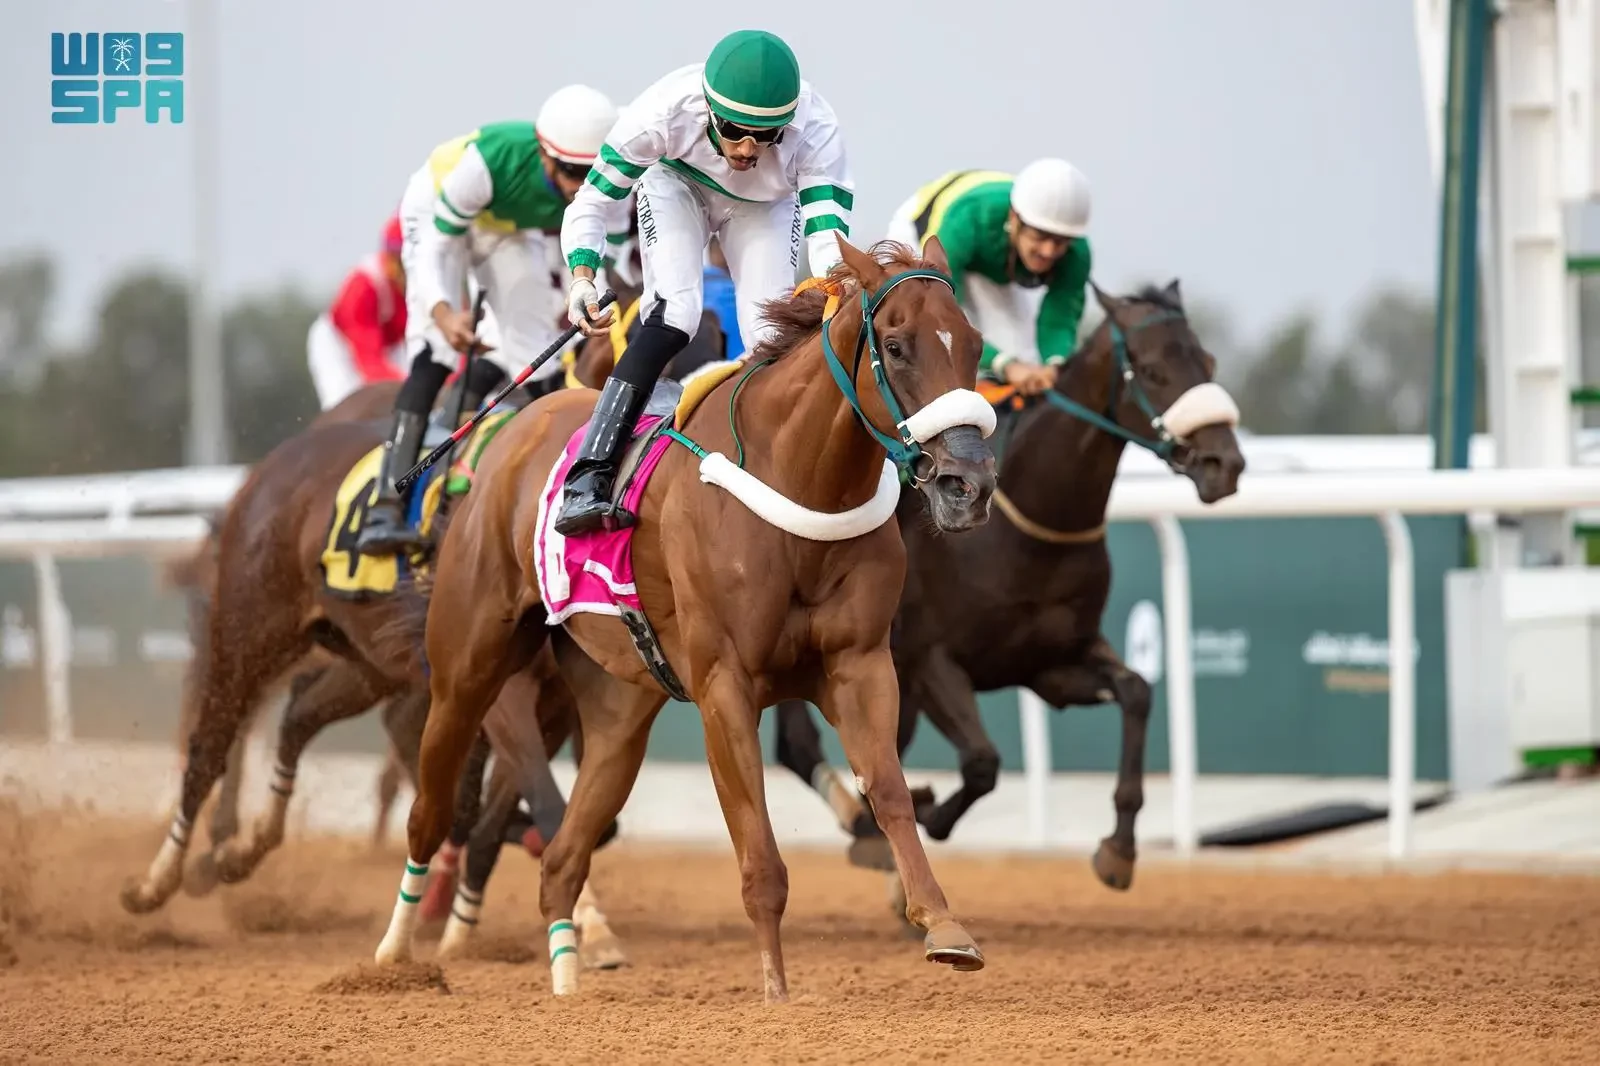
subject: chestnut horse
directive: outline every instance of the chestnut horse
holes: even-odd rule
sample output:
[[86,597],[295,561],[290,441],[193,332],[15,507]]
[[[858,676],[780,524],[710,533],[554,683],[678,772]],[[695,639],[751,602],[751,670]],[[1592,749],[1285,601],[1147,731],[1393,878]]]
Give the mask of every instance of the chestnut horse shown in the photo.
[[[1111,561],[1105,538],[1107,507],[1118,465],[1128,444],[1147,449],[1193,483],[1201,500],[1209,504],[1233,494],[1245,465],[1234,431],[1239,411],[1214,377],[1216,360],[1193,333],[1176,283],[1120,298],[1092,289],[1106,317],[1064,368],[1051,392],[1025,400],[1003,389],[996,504],[1004,517],[963,538],[942,537],[918,519],[922,501],[905,492],[899,508],[910,564],[898,614],[893,652],[901,688],[900,751],[909,744],[922,714],[957,748],[962,785],[942,802],[919,798],[917,816],[934,840],[944,840],[972,804],[995,787],[1001,759],[980,718],[974,693],[1027,686],[1057,709],[1115,702],[1121,710],[1122,747],[1114,794],[1116,825],[1094,856],[1093,867],[1101,882],[1118,891],[1130,888],[1136,856],[1135,821],[1143,802],[1144,751],[1151,692],[1145,680],[1124,664],[1100,629],[1111,583]],[[850,858],[858,865],[893,870],[882,839],[854,793],[827,771],[818,730],[804,701],[786,701],[778,706],[777,759],[824,795],[854,838]]]
[[[321,562],[336,494],[353,464],[384,440],[383,420],[341,421],[336,415],[373,400],[358,393],[276,448],[254,467],[221,516],[201,583],[205,588],[196,649],[185,691],[188,749],[180,805],[168,836],[145,878],[126,885],[121,900],[128,911],[141,914],[161,906],[185,879],[198,895],[220,880],[239,881],[281,840],[298,757],[313,734],[325,723],[358,714],[382,700],[425,691],[424,666],[417,646],[398,646],[380,635],[423,591],[403,586],[391,595],[365,602],[330,595],[322,583]],[[190,826],[225,766],[242,722],[286,675],[317,649],[330,656],[330,663],[300,676],[279,732],[279,758],[269,810],[248,841],[223,840],[184,876]],[[543,719],[544,744],[499,744],[504,760],[534,780],[547,752],[562,743],[572,723]],[[559,712],[560,700],[543,700],[521,677],[501,697],[512,729],[489,723],[491,733],[513,738],[534,704]],[[468,775],[455,835],[465,840],[480,812],[476,779]],[[451,498],[447,494],[434,521],[445,525]],[[595,939],[613,941],[601,918]],[[484,737],[477,772],[490,747]]]
[[994,410],[973,391],[982,341],[956,302],[942,246],[930,240],[923,261],[891,242],[864,253],[839,237],[842,260],[818,287],[764,305],[775,335],[757,347],[747,370],[718,384],[689,418],[645,487],[631,545],[637,594],[651,615],[659,656],[646,664],[628,627],[612,616],[573,613],[551,635],[532,551],[544,484],[593,409],[594,395],[566,389],[524,409],[491,443],[440,549],[425,623],[431,699],[408,829],[409,857],[390,926],[375,954],[380,965],[411,957],[418,888],[450,825],[457,782],[495,691],[552,637],[561,670],[578,701],[586,752],[565,819],[544,853],[540,906],[548,923],[555,994],[577,991],[579,960],[570,918],[599,834],[621,809],[640,770],[651,725],[673,687],[694,700],[703,718],[711,771],[741,870],[743,897],[759,941],[766,1001],[788,999],[779,928],[787,897],[787,878],[767,812],[756,722],[762,708],[782,698],[810,698],[837,729],[906,882],[908,918],[925,931],[925,957],[964,971],[982,968],[983,954],[952,914],[924,853],[895,746],[898,690],[888,634],[905,574],[905,551],[893,513],[899,491],[893,456],[929,498],[934,522],[952,533],[983,524],[994,485],[993,455],[982,439],[994,428]]

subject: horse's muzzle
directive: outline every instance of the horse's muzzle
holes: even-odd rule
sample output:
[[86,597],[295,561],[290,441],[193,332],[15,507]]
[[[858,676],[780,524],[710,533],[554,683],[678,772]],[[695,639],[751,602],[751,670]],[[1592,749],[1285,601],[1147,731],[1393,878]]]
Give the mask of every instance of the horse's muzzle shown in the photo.
[[961,532],[981,525],[989,518],[989,503],[997,483],[994,455],[976,427],[963,425],[950,428],[924,446],[932,461],[932,475],[920,485],[929,499],[932,517],[939,528],[947,532]]

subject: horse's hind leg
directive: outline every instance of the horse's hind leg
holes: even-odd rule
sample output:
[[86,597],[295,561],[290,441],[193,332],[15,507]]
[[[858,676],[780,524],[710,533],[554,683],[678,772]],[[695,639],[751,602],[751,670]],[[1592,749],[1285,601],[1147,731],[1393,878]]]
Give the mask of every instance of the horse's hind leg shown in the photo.
[[1114,795],[1116,823],[1112,836],[1102,839],[1092,862],[1098,878],[1111,889],[1127,890],[1131,885],[1136,860],[1135,821],[1143,805],[1144,754],[1151,703],[1150,687],[1142,676],[1126,667],[1102,635],[1079,661],[1042,672],[1030,687],[1053,707],[1093,705],[1115,700],[1122,711],[1122,743]]
[[541,884],[541,910],[548,924],[553,991],[557,996],[577,993],[580,962],[574,916],[583,887],[589,879],[592,852],[627,800],[642,765],[652,722],[666,698],[660,691],[632,685],[610,676],[568,640],[557,640],[556,648],[566,680],[583,713],[584,756],[561,827],[545,848]]
[[214,853],[218,880],[224,883],[237,883],[250,877],[264,857],[281,844],[285,832],[287,812],[294,790],[299,760],[312,739],[327,726],[365,713],[393,687],[368,667],[341,660],[322,669],[295,693],[284,711],[279,728],[277,754],[267,811],[255,822],[249,841],[229,840]]
[[211,614],[204,659],[193,661],[203,672],[192,689],[198,704],[194,716],[179,805],[166,838],[145,877],[125,884],[121,894],[122,906],[131,913],[147,913],[163,905],[182,882],[184,858],[195,818],[223,771],[241,723],[258,702],[265,687],[309,650],[309,642],[300,630],[296,616],[282,604],[262,602],[258,592],[265,583],[243,580],[247,575],[236,575],[234,582],[221,581],[215,610]]

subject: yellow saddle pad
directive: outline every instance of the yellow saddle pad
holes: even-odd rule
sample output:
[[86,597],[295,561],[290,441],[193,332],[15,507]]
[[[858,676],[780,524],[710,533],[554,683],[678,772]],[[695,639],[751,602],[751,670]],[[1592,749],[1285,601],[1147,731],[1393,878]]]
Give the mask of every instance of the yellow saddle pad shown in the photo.
[[[396,591],[399,575],[398,556],[367,556],[356,550],[356,540],[371,506],[376,499],[383,447],[379,445],[371,450],[354,465],[341,483],[335,499],[332,518],[321,559],[325,587],[335,594],[352,598],[363,598],[387,595]],[[427,532],[438,509],[447,477],[442,474],[431,478],[424,491],[421,530]]]
[[685,377],[682,382],[683,390],[675,411],[674,428],[681,432],[689,419],[701,403],[720,385],[746,366],[748,356],[742,356],[738,359],[704,364]]

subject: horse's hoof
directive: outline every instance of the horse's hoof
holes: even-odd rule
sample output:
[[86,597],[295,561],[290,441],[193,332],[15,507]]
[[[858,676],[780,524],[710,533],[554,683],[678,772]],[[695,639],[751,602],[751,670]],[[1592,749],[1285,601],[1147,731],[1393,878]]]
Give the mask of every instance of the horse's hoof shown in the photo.
[[880,836],[855,838],[848,847],[847,855],[850,864],[859,868],[889,872],[897,872],[891,850],[886,837]]
[[140,915],[150,913],[159,908],[164,901],[152,897],[145,889],[143,882],[136,878],[130,878],[124,885],[119,895],[121,905],[129,914]]
[[207,850],[196,854],[186,866],[184,872],[182,886],[184,893],[193,898],[203,897],[211,893],[221,881],[214,851]]
[[945,964],[960,972],[973,972],[983,969],[985,961],[981,951],[962,927],[954,921],[946,921],[936,925],[927,932],[924,945],[926,961]]
[[920,786],[909,790],[917,823],[924,825],[937,806],[936,798],[932,786]]
[[1127,891],[1131,886],[1136,858],[1123,855],[1111,838],[1106,838],[1101,841],[1092,861],[1093,868],[1100,881],[1112,890]]

